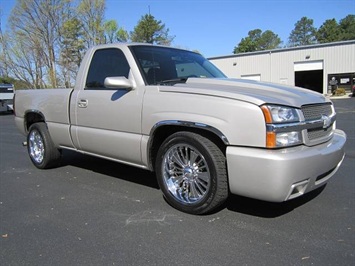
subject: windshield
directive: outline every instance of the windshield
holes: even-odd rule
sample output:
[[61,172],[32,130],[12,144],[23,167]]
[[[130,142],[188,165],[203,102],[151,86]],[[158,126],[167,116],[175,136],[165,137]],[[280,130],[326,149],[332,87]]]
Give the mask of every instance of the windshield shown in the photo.
[[226,77],[222,72],[206,59],[199,54],[189,51],[166,47],[150,46],[130,46],[131,50],[134,55],[142,73],[148,85],[169,84],[169,85],[180,82],[185,82],[189,77],[206,78],[224,78]]

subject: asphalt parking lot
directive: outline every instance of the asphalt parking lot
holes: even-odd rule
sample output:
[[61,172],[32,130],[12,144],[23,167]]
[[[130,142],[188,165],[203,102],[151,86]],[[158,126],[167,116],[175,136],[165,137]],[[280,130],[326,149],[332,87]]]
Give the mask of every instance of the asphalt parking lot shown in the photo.
[[168,205],[164,200],[152,173],[116,163],[65,151],[62,166],[52,170],[38,170],[31,164],[25,147],[20,144],[25,139],[15,128],[12,115],[0,115],[0,265],[355,265],[355,98],[334,100],[337,113],[337,127],[347,132],[346,156],[342,166],[327,186],[301,198],[281,204],[266,203],[232,195],[222,210],[210,215],[194,216],[179,212]]

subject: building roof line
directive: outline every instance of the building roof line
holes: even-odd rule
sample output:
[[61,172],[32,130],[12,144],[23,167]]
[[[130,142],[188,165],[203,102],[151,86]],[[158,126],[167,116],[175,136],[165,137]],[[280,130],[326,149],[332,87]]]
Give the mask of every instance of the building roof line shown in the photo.
[[346,41],[343,41],[327,43],[308,45],[303,46],[291,47],[279,48],[270,50],[266,50],[251,52],[241,53],[229,55],[212,57],[209,57],[210,60],[217,59],[232,58],[246,56],[252,55],[267,54],[284,52],[297,50],[301,50],[319,48],[334,46],[347,45],[355,44],[355,40],[350,40]]

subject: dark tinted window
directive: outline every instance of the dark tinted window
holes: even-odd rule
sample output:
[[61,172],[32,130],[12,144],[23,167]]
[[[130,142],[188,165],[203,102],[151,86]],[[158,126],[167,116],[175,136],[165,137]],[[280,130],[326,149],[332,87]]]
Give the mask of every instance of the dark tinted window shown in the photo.
[[90,65],[86,82],[86,88],[91,89],[101,89],[105,88],[104,81],[106,77],[112,77],[123,76],[128,78],[130,68],[128,63],[122,51],[118,49],[113,48],[111,49],[106,49],[98,50],[95,52]]

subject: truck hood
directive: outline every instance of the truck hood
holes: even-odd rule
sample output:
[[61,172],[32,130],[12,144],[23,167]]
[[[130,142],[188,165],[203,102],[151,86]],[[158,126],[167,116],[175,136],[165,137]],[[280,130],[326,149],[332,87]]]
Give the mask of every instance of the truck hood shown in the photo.
[[234,79],[194,78],[190,78],[184,83],[179,83],[173,86],[160,86],[159,89],[162,92],[169,92],[193,94],[205,95],[219,97],[234,99],[251,103],[259,106],[266,103],[290,106],[301,108],[300,107],[306,104],[323,103],[329,101],[322,95],[316,92],[306,89],[278,84],[261,82],[248,80]]

